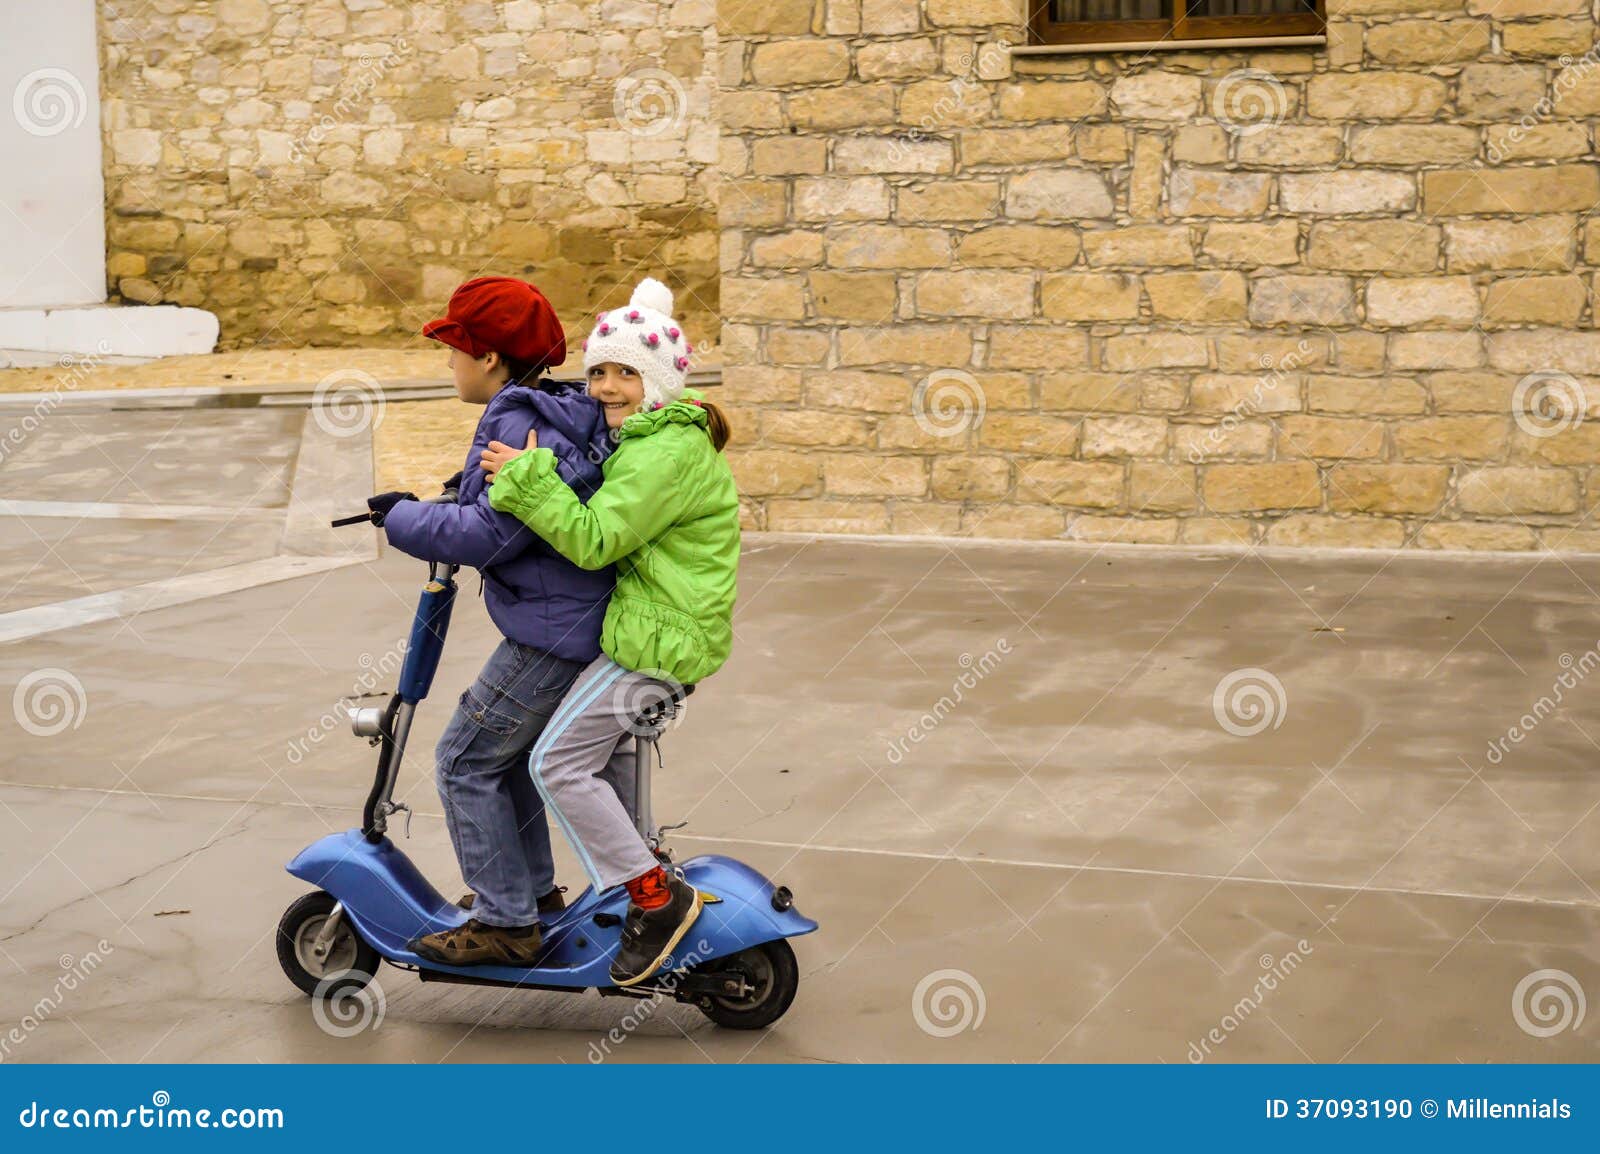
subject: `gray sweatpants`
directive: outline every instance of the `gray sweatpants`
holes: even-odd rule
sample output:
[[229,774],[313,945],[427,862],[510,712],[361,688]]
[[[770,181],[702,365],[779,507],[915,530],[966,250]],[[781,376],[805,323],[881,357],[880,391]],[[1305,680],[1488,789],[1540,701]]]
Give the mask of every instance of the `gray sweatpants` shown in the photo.
[[[603,654],[580,673],[533,747],[529,762],[530,772],[549,813],[563,831],[598,892],[644,874],[659,864],[645,843],[612,780],[634,779],[634,736],[630,729],[640,703],[655,699],[652,691],[669,692],[668,683],[625,669]],[[634,789],[622,789],[623,794],[632,798]]]

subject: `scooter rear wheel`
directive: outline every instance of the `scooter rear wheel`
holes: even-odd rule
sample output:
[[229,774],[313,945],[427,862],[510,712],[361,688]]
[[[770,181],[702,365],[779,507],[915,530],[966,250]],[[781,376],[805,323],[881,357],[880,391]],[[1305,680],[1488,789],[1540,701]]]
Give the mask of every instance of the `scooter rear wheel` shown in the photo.
[[329,997],[336,993],[359,991],[369,983],[379,967],[380,957],[347,920],[340,924],[325,957],[319,958],[314,951],[314,944],[337,903],[333,896],[323,891],[317,891],[303,896],[290,905],[280,921],[277,931],[277,954],[284,973],[302,992],[315,997]]
[[710,997],[696,1001],[698,1008],[714,1023],[725,1028],[751,1030],[765,1028],[780,1018],[792,1003],[798,988],[799,976],[797,960],[787,940],[779,939],[752,947],[730,956],[703,963],[697,970],[740,973],[753,990],[740,998]]

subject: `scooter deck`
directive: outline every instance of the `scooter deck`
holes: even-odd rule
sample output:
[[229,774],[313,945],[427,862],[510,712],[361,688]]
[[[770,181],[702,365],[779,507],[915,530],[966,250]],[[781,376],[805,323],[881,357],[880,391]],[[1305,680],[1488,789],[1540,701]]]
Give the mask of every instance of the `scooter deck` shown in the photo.
[[[560,914],[542,920],[544,943],[537,965],[529,967],[486,966],[450,967],[423,960],[407,948],[415,938],[460,924],[472,916],[432,887],[405,854],[386,838],[370,844],[357,829],[327,836],[303,850],[288,866],[288,873],[334,895],[361,936],[390,963],[500,983],[567,988],[610,987],[609,966],[619,942],[628,894],[618,887],[597,895],[589,888]],[[772,940],[802,935],[817,930],[817,923],[792,908],[775,908],[773,883],[744,863],[719,855],[701,855],[680,864],[687,882],[712,898],[663,970],[680,970]]]

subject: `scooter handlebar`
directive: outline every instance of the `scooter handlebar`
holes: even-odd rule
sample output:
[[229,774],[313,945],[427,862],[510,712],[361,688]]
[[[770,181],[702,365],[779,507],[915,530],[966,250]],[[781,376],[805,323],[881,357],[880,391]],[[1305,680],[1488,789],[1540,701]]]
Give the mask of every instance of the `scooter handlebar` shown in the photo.
[[[330,522],[331,527],[346,527],[352,525],[364,523],[371,524],[372,515],[370,511],[346,517],[335,519]],[[450,489],[435,497],[421,499],[422,503],[431,504],[456,504],[458,500],[458,490]]]

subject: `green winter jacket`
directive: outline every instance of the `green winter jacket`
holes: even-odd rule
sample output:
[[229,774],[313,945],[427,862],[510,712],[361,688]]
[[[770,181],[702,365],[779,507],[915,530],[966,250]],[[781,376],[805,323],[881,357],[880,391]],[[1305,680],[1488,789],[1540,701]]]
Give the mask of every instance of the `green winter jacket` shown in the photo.
[[617,565],[617,582],[602,627],[601,648],[622,667],[688,685],[720,669],[730,653],[740,540],[738,495],[729,465],[711,443],[704,409],[682,400],[655,410],[632,415],[619,427],[619,445],[603,465],[603,485],[585,506],[556,473],[554,454],[543,448],[518,456],[499,470],[489,494],[492,508],[515,516],[567,558],[585,570]]

